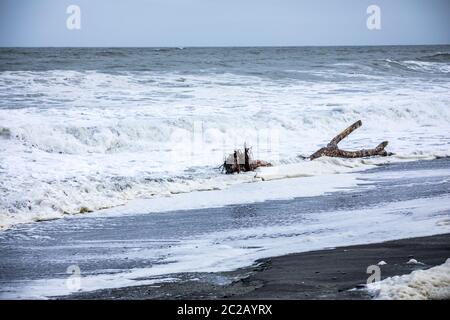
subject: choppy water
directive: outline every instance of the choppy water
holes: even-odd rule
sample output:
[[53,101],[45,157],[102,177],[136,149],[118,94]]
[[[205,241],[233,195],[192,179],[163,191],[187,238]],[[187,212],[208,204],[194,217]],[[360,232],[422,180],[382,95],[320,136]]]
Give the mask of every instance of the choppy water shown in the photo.
[[[450,155],[450,46],[407,46],[401,47],[229,48],[82,48],[0,49],[0,226],[80,212],[83,207],[93,210],[123,204],[132,199],[163,196],[183,192],[225,188],[231,184],[260,180],[253,175],[223,176],[217,168],[226,153],[246,142],[252,146],[255,157],[273,162],[276,168],[258,175],[269,177],[284,177],[345,172],[354,168],[364,168],[374,163]],[[360,118],[364,125],[342,143],[348,148],[371,147],[386,139],[390,142],[388,150],[397,153],[394,158],[379,160],[340,160],[320,159],[314,164],[307,163],[296,156],[311,153],[348,125]]]

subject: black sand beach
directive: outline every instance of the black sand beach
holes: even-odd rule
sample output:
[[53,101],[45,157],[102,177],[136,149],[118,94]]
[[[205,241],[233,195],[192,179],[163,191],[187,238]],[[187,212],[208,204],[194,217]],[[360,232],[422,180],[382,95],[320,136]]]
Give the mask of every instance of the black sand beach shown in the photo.
[[[365,283],[368,277],[367,267],[383,260],[388,263],[381,267],[381,278],[408,273],[417,268],[427,268],[441,264],[450,256],[449,210],[448,197],[450,182],[448,178],[449,157],[435,160],[401,163],[382,166],[362,172],[359,179],[364,185],[357,185],[354,190],[338,191],[318,196],[194,210],[113,216],[91,215],[20,225],[2,233],[0,239],[0,298],[10,297],[17,292],[18,297],[69,299],[260,299],[370,299],[364,291],[348,291]],[[255,243],[281,240],[285,252],[296,252],[289,249],[290,242],[294,245],[310,237],[319,244],[318,251],[308,250],[310,244],[306,244],[306,252],[262,259],[250,265],[230,272],[196,272],[198,263],[206,263],[222,247],[215,244],[222,240],[227,251],[229,235],[237,234],[237,253],[233,252],[228,261],[241,258],[238,252],[248,252],[246,234],[242,232],[263,230],[267,232],[281,225],[291,226],[294,222],[294,229],[277,229],[267,238],[256,238]],[[71,265],[78,265],[84,277],[110,279],[96,287],[106,288],[110,285],[115,289],[91,289],[68,295],[52,294],[55,287],[60,293],[68,277],[67,268]],[[321,220],[316,230],[311,224],[305,232],[300,229],[324,213],[336,221],[326,228],[326,220]],[[196,242],[176,256],[172,254],[194,235],[203,242]],[[187,254],[189,264],[180,268],[188,271],[169,272]],[[336,223],[344,223],[343,232],[332,233]],[[327,249],[327,240],[330,236],[338,248]],[[405,264],[411,257],[421,261],[424,265]],[[376,243],[375,239],[408,239]],[[172,259],[161,258],[160,252],[171,254]],[[130,280],[123,281],[123,276],[114,276],[121,271]],[[404,236],[392,234],[392,227]],[[175,281],[162,283],[164,278],[170,278]],[[338,245],[345,242],[356,244],[351,246]],[[127,271],[144,270],[136,275]],[[147,280],[153,281],[151,285],[140,282]],[[152,276],[154,268],[162,270]],[[386,212],[388,220],[378,212]],[[361,228],[361,233],[349,228]],[[349,232],[357,238],[347,238]],[[377,218],[371,220],[373,213]]]
[[[72,295],[64,298],[69,299],[371,299],[365,290],[349,290],[356,288],[362,288],[369,276],[366,272],[368,266],[384,261],[388,264],[380,266],[382,279],[392,276],[406,274],[419,269],[426,269],[444,263],[446,259],[450,257],[450,234],[400,240],[374,244],[344,247],[333,249],[294,254],[264,259],[252,266],[231,272],[212,274],[189,274],[179,275],[182,280],[175,283],[167,283],[154,286],[141,286],[97,291]],[[214,284],[213,279],[227,279],[233,282],[223,285]],[[413,258],[424,264],[406,264]]]
[[[282,304],[303,304],[299,300],[450,299],[450,34],[450,0],[420,1],[329,1],[209,1],[207,5],[199,1],[137,1],[127,5],[101,0],[64,5],[61,1],[1,1],[0,74],[0,300],[51,300],[51,304],[65,305],[72,300],[141,300],[147,305],[184,305],[175,315],[198,317],[197,307],[191,308],[181,300],[214,300],[209,304],[238,305],[258,300],[251,313],[229,311],[230,316],[254,314],[273,299]],[[390,277],[437,266],[442,267],[396,279]],[[374,277],[387,281],[367,286]],[[307,313],[295,306],[296,317]],[[146,317],[160,310],[147,308]],[[346,313],[362,316],[348,307]]]

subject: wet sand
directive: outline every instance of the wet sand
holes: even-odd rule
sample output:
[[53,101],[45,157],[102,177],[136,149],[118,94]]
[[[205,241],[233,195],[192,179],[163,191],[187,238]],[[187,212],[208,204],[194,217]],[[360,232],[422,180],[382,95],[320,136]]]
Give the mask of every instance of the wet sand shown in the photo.
[[[382,279],[396,275],[406,274],[418,269],[425,269],[444,263],[446,259],[450,257],[450,234],[399,240],[374,244],[353,246],[294,254],[260,260],[254,266],[239,269],[234,272],[178,274],[180,281],[149,286],[140,286],[96,291],[77,294],[65,297],[71,299],[371,299],[366,291],[362,289],[369,275],[366,271],[368,266],[384,261],[388,264],[380,266]],[[424,264],[406,264],[412,257]],[[356,288],[361,290],[350,290]]]

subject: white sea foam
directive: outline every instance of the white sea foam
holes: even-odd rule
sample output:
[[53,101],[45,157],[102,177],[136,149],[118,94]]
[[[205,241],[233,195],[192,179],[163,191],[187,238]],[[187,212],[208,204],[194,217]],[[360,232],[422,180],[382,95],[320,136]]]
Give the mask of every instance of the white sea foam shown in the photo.
[[[245,182],[350,172],[386,162],[425,159],[450,155],[450,138],[449,85],[445,82],[427,82],[411,78],[406,82],[400,77],[367,80],[363,83],[351,80],[339,83],[276,79],[226,73],[213,75],[182,75],[174,73],[132,72],[112,75],[94,71],[53,71],[5,71],[0,74],[0,229],[18,223],[60,217],[67,213],[102,209],[124,204],[130,200],[164,196],[202,190],[225,189],[232,185]],[[320,159],[313,162],[302,161],[297,155],[307,155],[324,145],[338,132],[357,119],[362,119],[364,125],[341,144],[346,148],[374,147],[382,140],[389,140],[388,150],[396,153],[395,157],[367,160]],[[254,157],[271,161],[275,167],[261,170],[255,174],[223,176],[216,169],[228,152],[242,145],[244,141],[253,146]]]
[[398,276],[390,277],[378,282],[368,284],[367,289],[370,294],[374,296],[375,299],[386,300],[446,300],[450,299],[450,259],[447,259],[444,264],[425,270],[418,270],[414,271],[410,274]]

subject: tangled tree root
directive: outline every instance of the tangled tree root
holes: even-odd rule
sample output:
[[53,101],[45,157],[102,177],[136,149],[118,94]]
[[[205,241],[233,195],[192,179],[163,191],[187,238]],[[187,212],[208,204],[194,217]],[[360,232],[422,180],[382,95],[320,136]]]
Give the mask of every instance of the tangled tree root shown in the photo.
[[251,154],[251,148],[247,148],[244,143],[244,151],[240,150],[234,150],[234,152],[226,157],[222,166],[222,169],[228,174],[252,171],[259,167],[265,167],[272,166],[271,164],[265,161],[261,160],[253,160]]

